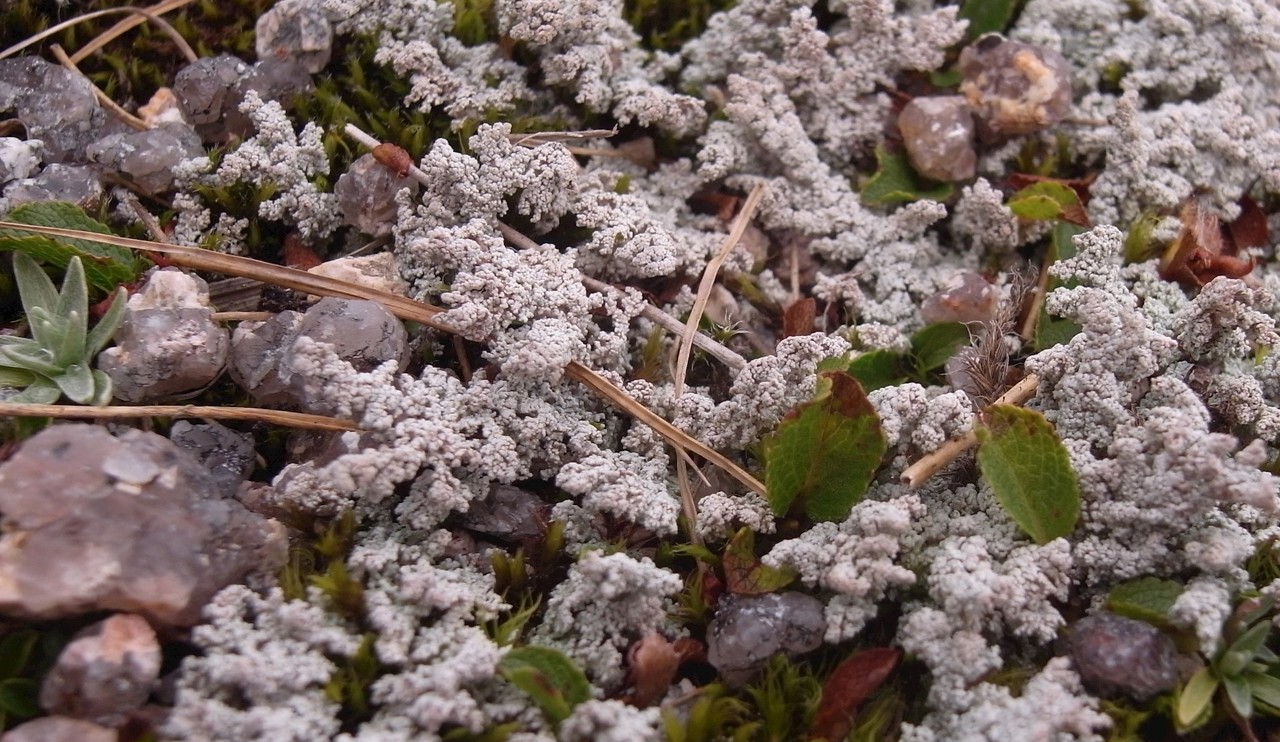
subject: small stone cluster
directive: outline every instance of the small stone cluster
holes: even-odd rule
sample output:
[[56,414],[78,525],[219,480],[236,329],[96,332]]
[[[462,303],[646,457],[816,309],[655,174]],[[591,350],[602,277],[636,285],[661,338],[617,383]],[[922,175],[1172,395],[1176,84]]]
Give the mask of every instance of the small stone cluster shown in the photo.
[[899,114],[898,126],[912,165],[922,176],[939,181],[966,181],[975,177],[977,161],[975,141],[997,142],[1011,136],[1042,131],[1061,121],[1069,111],[1072,100],[1072,70],[1069,62],[1058,52],[991,34],[983,35],[963,50],[957,67],[963,76],[959,95],[917,97],[908,103]]

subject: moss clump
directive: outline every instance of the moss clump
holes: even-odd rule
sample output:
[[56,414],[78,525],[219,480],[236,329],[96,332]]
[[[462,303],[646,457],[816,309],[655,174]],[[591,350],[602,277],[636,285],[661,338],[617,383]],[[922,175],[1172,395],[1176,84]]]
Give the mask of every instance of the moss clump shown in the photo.
[[731,8],[736,4],[736,0],[626,0],[624,7],[624,16],[641,37],[648,47],[655,50],[674,51],[687,41],[701,34],[712,14]]

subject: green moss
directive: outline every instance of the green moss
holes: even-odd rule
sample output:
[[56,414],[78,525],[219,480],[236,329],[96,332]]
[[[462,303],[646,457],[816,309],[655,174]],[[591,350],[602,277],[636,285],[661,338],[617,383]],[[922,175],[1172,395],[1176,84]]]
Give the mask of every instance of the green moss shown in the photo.
[[687,41],[700,35],[705,29],[712,14],[731,8],[736,4],[736,0],[626,0],[624,7],[624,16],[641,37],[643,42],[650,48],[656,50],[674,51]]
[[756,738],[773,741],[804,739],[811,719],[821,699],[822,685],[812,663],[793,661],[782,655],[775,655],[764,668],[758,680],[746,689],[749,716],[759,720],[761,736]]
[[487,42],[493,42],[499,39],[496,20],[493,9],[493,0],[453,0],[454,20],[452,35],[468,46],[477,46]]

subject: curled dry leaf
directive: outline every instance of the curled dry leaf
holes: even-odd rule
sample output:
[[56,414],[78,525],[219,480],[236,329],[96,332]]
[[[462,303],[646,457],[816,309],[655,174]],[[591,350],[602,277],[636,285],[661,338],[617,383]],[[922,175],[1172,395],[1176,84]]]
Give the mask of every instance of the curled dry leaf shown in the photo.
[[1243,278],[1251,274],[1255,264],[1253,258],[1240,258],[1235,253],[1237,246],[1234,242],[1229,246],[1217,216],[1203,206],[1199,197],[1192,197],[1185,202],[1181,211],[1182,228],[1178,236],[1169,246],[1161,258],[1159,268],[1161,277],[1167,280],[1175,280],[1185,285],[1200,287],[1217,277]]
[[660,634],[653,632],[633,644],[628,651],[628,669],[627,683],[632,687],[626,701],[642,709],[652,705],[662,698],[674,680],[677,670],[682,662],[705,657],[705,651],[701,643],[689,638],[682,638],[673,643]]
[[317,266],[324,262],[315,251],[315,250],[305,243],[297,232],[289,232],[284,239],[283,246],[283,261],[286,266],[300,270],[308,270]]
[[857,708],[888,678],[901,658],[902,651],[894,647],[884,647],[865,650],[854,654],[842,662],[832,673],[825,684],[820,702],[809,730],[809,739],[844,740],[851,729]]

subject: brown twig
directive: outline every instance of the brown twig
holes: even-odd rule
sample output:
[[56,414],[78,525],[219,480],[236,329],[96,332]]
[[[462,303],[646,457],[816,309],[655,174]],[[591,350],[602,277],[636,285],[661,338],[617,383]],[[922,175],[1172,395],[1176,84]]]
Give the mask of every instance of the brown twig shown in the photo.
[[[900,481],[912,489],[917,488],[977,443],[976,434],[971,430],[962,436],[949,440],[940,447],[920,459],[903,471]],[[1022,404],[1035,395],[1040,378],[1034,374],[1029,374],[994,401],[994,404]]]
[[109,419],[149,417],[199,418],[263,422],[301,429],[340,431],[359,431],[359,427],[352,422],[331,417],[261,408],[177,405],[105,406],[100,407],[47,404],[29,404],[10,402],[0,402],[0,416]]

